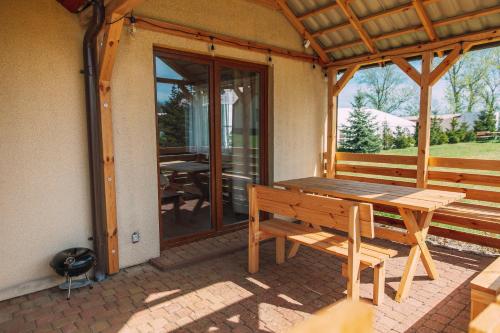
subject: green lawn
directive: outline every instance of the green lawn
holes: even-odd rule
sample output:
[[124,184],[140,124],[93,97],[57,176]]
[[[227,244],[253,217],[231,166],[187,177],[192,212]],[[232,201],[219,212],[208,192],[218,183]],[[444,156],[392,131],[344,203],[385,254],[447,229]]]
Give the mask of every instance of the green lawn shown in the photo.
[[[451,144],[436,145],[430,147],[430,156],[443,157],[458,157],[465,158],[488,159],[500,159],[500,142],[497,141],[493,142],[474,142]],[[411,148],[385,150],[381,151],[380,154],[403,155],[417,155],[417,147],[409,147]]]

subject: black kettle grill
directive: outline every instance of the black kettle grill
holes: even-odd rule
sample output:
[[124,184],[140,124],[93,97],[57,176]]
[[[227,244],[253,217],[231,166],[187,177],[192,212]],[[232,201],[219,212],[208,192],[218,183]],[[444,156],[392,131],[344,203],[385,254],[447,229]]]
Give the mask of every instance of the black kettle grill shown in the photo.
[[[72,284],[73,282],[73,288],[80,288],[88,285],[92,289],[92,281],[90,281],[87,274],[89,270],[95,266],[96,262],[96,258],[95,254],[91,249],[85,248],[70,248],[57,253],[50,262],[50,265],[58,275],[66,277],[66,282],[60,285],[59,288],[68,290],[67,297],[68,301],[70,298]],[[72,281],[72,278],[85,274],[85,279]]]

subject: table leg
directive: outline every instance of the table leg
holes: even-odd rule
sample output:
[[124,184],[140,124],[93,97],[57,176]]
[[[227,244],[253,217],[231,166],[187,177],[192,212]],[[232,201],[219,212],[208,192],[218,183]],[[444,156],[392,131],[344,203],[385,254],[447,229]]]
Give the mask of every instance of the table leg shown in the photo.
[[419,257],[421,258],[429,278],[434,279],[438,278],[438,273],[425,241],[432,218],[433,212],[426,212],[422,213],[417,218],[417,212],[401,208],[399,210],[401,216],[408,231],[412,246],[410,252],[396,296],[396,301],[400,302],[407,296],[412,283]]

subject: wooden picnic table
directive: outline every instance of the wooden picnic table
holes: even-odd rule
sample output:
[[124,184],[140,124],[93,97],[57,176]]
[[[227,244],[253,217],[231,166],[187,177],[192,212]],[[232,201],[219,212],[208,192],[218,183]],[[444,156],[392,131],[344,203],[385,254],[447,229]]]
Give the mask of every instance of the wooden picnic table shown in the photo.
[[392,185],[361,182],[357,181],[334,179],[319,177],[309,177],[307,178],[295,179],[276,182],[275,185],[290,189],[294,189],[316,194],[388,206],[397,208],[407,229],[411,248],[396,296],[396,301],[401,302],[408,294],[415,272],[419,256],[430,279],[438,279],[438,273],[425,241],[434,211],[439,208],[466,197],[464,193],[414,188]]

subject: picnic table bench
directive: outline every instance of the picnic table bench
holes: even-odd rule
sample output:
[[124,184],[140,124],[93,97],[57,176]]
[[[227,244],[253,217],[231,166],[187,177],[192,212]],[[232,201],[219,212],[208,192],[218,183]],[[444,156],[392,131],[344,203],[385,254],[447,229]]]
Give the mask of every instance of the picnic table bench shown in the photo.
[[[360,272],[362,267],[374,267],[374,276],[373,299],[374,304],[381,304],[384,296],[385,274],[385,260],[396,255],[396,251],[362,242],[360,237],[374,238],[374,232],[373,209],[371,204],[350,201],[313,195],[291,190],[285,190],[250,184],[248,188],[249,198],[249,257],[248,268],[250,273],[256,273],[259,268],[259,242],[264,239],[271,238],[276,238],[276,261],[278,265],[285,261],[285,240],[289,240],[339,257],[347,260],[347,294],[349,299],[359,300]],[[260,212],[265,212],[291,218],[302,221],[301,225],[275,217],[260,222]],[[321,226],[349,233],[347,237],[321,230]]]
[[[400,302],[408,296],[419,258],[421,259],[428,276],[432,279],[438,278],[438,273],[428,248],[425,242],[434,212],[438,209],[465,197],[464,193],[451,192],[435,190],[411,188],[407,187],[383,184],[318,177],[308,177],[277,182],[275,185],[324,196],[328,196],[390,207],[398,212],[402,218],[407,231],[405,238],[402,242],[411,246],[408,258],[396,296],[396,301]],[[297,250],[298,246],[292,250]]]
[[471,319],[476,318],[490,303],[494,303],[496,299],[500,294],[500,256],[476,276],[470,283],[471,291]]

